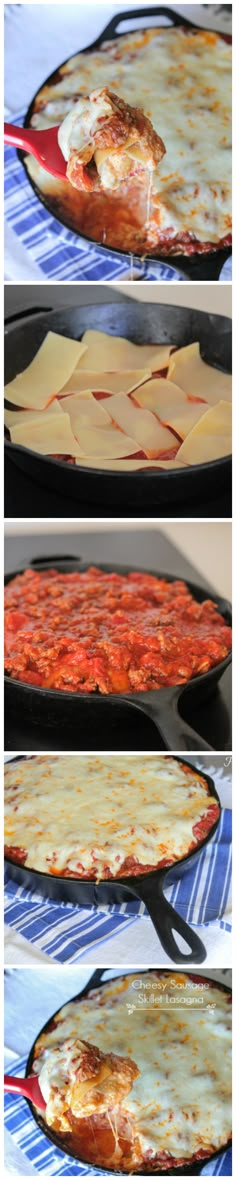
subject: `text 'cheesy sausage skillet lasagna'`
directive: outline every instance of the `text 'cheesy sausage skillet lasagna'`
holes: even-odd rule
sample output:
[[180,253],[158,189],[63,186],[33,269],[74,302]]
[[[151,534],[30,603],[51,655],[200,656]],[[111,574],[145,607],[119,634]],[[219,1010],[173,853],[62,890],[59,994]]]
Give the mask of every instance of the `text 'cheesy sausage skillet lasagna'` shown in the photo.
[[[154,971],[120,977],[89,993],[81,1002],[71,1001],[62,1008],[38,1039],[34,1050],[33,1071],[48,1077],[46,1124],[56,1131],[63,1147],[91,1163],[125,1172],[155,1173],[159,1169],[168,1171],[207,1157],[228,1143],[231,1133],[231,1015],[229,994],[217,988],[214,982],[181,973]],[[76,1116],[67,1098],[72,1073],[68,1045],[73,1047],[78,1037],[88,1038],[102,1050],[120,1055],[135,1063],[139,1072],[122,1104],[111,1102],[110,1110],[85,1118]],[[60,1074],[55,1072],[55,1081],[59,1082],[60,1106],[57,1092],[50,1082],[50,1065],[56,1054],[61,1062],[61,1069],[64,1073],[64,1084],[60,1092]]]
[[171,757],[83,757],[75,755],[62,756],[36,757],[5,767],[5,852],[10,859],[38,871],[52,875],[94,880],[134,876],[172,864],[196,849],[210,832],[219,816],[219,807],[203,775],[187,765]]
[[84,572],[65,573],[52,569],[38,572],[30,569],[12,579],[5,588],[5,671],[13,678],[33,686],[72,692],[93,693],[98,691],[102,694],[144,691],[182,684],[214,667],[227,656],[231,648],[231,629],[210,599],[197,603],[184,581],[173,581],[136,571],[126,574],[110,573],[91,566]]
[[[39,90],[33,106],[32,126],[39,129],[62,124],[60,142],[66,158],[71,155],[69,172],[73,184],[50,177],[31,156],[27,158],[27,170],[47,204],[72,228],[110,246],[139,253],[169,254],[205,252],[230,244],[231,236],[231,48],[223,37],[212,31],[180,28],[151,29],[125,34],[93,51],[76,55],[57,71],[57,77]],[[132,111],[138,137],[134,142],[128,138],[127,151],[123,152],[123,142],[109,144],[109,159],[106,146],[98,149],[98,173],[105,192],[76,192],[74,166],[79,180],[79,171],[82,167],[81,150],[93,154],[93,178],[96,149],[89,105],[94,91],[102,103],[102,119],[105,115],[104,97],[106,93]],[[146,178],[138,173],[147,147],[146,133],[149,124],[139,125],[141,118],[150,122],[149,141],[151,148],[151,193],[150,188],[150,153],[147,158]],[[71,134],[74,118],[73,108],[79,102],[83,104],[79,109],[75,146]],[[163,145],[163,153],[155,153],[159,138]],[[90,137],[85,135],[89,116]]]

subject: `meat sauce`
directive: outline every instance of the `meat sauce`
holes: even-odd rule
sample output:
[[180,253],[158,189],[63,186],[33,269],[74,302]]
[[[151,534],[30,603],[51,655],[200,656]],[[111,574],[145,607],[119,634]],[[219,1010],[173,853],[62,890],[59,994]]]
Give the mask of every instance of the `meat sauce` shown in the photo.
[[5,669],[9,676],[33,686],[79,693],[131,693],[182,684],[214,667],[227,656],[231,648],[231,629],[210,599],[198,604],[183,581],[169,581],[136,570],[126,575],[106,572],[91,566],[84,572],[63,573],[54,569],[38,572],[29,569],[9,582],[5,591]]

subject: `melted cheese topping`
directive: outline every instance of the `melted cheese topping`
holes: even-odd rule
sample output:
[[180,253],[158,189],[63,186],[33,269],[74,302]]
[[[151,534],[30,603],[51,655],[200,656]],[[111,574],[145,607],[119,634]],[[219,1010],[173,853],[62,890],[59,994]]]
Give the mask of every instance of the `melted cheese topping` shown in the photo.
[[[180,28],[162,28],[127,34],[91,53],[79,54],[62,67],[60,81],[42,88],[37,98],[34,109],[33,126],[40,128],[62,122],[76,97],[87,95],[94,89],[108,88],[116,92],[124,101],[142,109],[165,144],[166,154],[154,172],[154,185],[156,189],[155,232],[152,240],[156,243],[160,234],[167,232],[171,240],[177,234],[189,233],[202,242],[216,243],[230,231],[231,221],[231,48],[218,34],[204,30],[185,31]],[[60,182],[55,184],[34,164],[34,175],[38,184],[49,192],[60,191]]]
[[44,1032],[37,1042],[36,1051],[40,1055],[36,1067],[37,1071],[56,1045],[62,1046],[66,1038],[79,1036],[97,1044],[100,1049],[128,1056],[136,1062],[140,1073],[122,1107],[138,1135],[142,1158],[150,1166],[156,1154],[165,1151],[169,1158],[190,1160],[194,1153],[202,1150],[206,1154],[218,1149],[230,1139],[232,1122],[231,1101],[231,1016],[227,993],[218,989],[211,980],[208,985],[194,983],[187,974],[169,971],[133,974],[113,980],[77,1003],[71,1001],[55,1016],[56,1026],[51,1032]]
[[[142,864],[156,865],[166,858],[171,862],[184,856],[197,841],[192,829],[215,801],[209,794],[204,777],[170,757],[87,757],[62,755],[58,757],[36,757],[5,769],[5,839],[7,845],[26,849],[25,864],[43,872],[69,870],[72,875],[83,869],[94,873],[97,879],[102,878],[108,867],[115,878],[125,857],[133,856]],[[17,802],[17,811],[12,805]]]

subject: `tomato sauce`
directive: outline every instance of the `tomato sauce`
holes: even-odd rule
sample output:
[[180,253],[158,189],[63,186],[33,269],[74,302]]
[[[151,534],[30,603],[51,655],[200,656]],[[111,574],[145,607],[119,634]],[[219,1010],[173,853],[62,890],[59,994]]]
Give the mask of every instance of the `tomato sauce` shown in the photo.
[[38,572],[29,569],[12,579],[5,589],[5,668],[10,677],[33,686],[79,693],[131,693],[182,684],[214,667],[227,656],[231,648],[231,629],[210,599],[198,604],[183,581],[172,581],[135,571],[122,575],[90,567],[84,572],[63,573],[54,569]]

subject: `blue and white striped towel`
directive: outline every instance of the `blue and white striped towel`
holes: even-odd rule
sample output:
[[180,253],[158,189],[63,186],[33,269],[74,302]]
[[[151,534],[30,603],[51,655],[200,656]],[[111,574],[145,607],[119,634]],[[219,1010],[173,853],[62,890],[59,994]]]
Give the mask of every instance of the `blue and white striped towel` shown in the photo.
[[[5,890],[5,922],[14,931],[22,935],[38,950],[42,951],[56,961],[76,963],[87,956],[90,949],[98,946],[101,953],[101,945],[119,936],[121,932],[126,936],[131,927],[134,942],[140,932],[140,926],[143,921],[151,923],[144,905],[137,900],[127,902],[121,905],[81,907],[44,898],[37,892],[25,889],[15,883],[7,868]],[[223,808],[220,823],[214,839],[207,845],[188,872],[171,887],[165,890],[166,896],[185,919],[196,927],[212,927],[217,940],[220,930],[231,933],[231,811]]]
[[[5,1124],[10,1134],[16,1142],[18,1147],[28,1157],[35,1170],[42,1173],[46,1172],[50,1176],[78,1176],[104,1175],[104,1170],[98,1169],[91,1170],[91,1167],[81,1164],[54,1147],[47,1139],[35,1123],[25,1100],[8,1093],[5,1097]],[[200,1175],[219,1175],[231,1177],[232,1173],[232,1158],[231,1151],[227,1150],[201,1169]],[[14,1066],[8,1068],[8,1073],[24,1076],[27,1057],[15,1059]]]
[[[41,270],[44,280],[75,281],[118,281],[127,275],[128,257],[116,256],[109,252],[104,254],[95,246],[89,245],[82,239],[63,227],[43,206],[35,194],[14,148],[8,145],[5,149],[5,214],[6,222],[29,254],[32,260]],[[135,262],[135,273],[140,271],[143,280],[153,282],[160,281],[183,281],[182,276],[170,265]],[[14,124],[23,125],[25,112],[21,112],[16,118],[14,114]],[[14,258],[12,262],[13,270],[10,276],[14,280]]]

